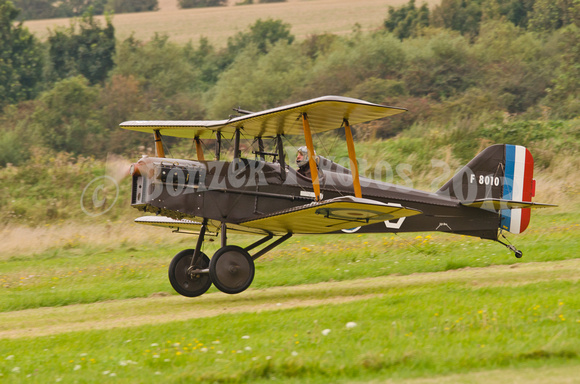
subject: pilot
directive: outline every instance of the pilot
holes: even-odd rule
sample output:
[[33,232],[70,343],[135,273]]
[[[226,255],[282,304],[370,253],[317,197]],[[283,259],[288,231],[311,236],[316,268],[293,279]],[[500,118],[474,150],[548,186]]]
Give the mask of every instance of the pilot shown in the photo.
[[[297,152],[296,163],[298,166],[298,173],[308,178],[312,178],[311,173],[309,161],[308,150],[306,146],[301,146]],[[317,152],[314,152],[315,157]]]

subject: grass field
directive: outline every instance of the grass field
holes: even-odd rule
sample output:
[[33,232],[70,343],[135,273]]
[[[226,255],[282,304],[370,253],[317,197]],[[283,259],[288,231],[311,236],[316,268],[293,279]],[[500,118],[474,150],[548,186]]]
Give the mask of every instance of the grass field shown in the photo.
[[[190,41],[197,43],[202,36],[207,37],[209,41],[219,47],[225,46],[228,37],[245,30],[258,19],[280,19],[292,25],[291,32],[300,40],[311,34],[328,32],[338,34],[351,32],[357,22],[363,31],[381,28],[387,14],[388,6],[399,6],[407,1],[400,0],[290,0],[284,3],[257,4],[245,6],[234,6],[235,1],[229,1],[231,6],[183,10],[177,9],[176,0],[160,1],[160,11],[154,12],[115,15],[113,21],[118,39],[123,40],[133,33],[136,38],[143,40],[149,40],[155,32],[168,35],[171,41],[183,43]],[[70,23],[68,19],[26,21],[25,26],[42,40],[47,38],[49,29],[53,30],[57,26],[69,27]],[[429,0],[428,4],[435,4],[439,1]]]
[[[196,238],[147,228],[141,233],[125,223],[112,224],[108,230],[86,227],[81,235],[68,238],[69,226],[43,229],[53,237],[63,236],[51,246],[48,242],[35,253],[24,248],[3,252],[0,262],[0,379],[9,382],[260,382],[458,382],[481,383],[493,381],[509,383],[528,378],[534,383],[577,382],[577,369],[580,362],[580,259],[576,258],[580,243],[580,227],[577,214],[558,209],[535,214],[527,233],[510,238],[524,253],[524,259],[517,259],[499,244],[464,237],[433,233],[399,235],[299,236],[258,260],[256,278],[251,289],[234,297],[212,290],[201,298],[189,299],[174,294],[167,280],[166,269],[173,254],[192,245]],[[247,244],[251,238],[233,237],[232,243]],[[219,245],[209,242],[205,250],[210,255]]]

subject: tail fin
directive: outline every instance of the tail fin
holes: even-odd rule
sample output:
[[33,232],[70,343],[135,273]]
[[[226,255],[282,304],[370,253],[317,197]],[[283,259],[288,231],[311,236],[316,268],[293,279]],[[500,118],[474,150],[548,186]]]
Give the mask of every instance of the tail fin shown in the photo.
[[457,198],[466,205],[474,206],[484,201],[495,203],[505,203],[501,207],[506,209],[499,209],[500,215],[499,227],[512,233],[521,233],[529,226],[531,212],[531,208],[517,208],[523,202],[530,202],[535,193],[535,181],[533,177],[533,157],[527,148],[517,145],[499,144],[488,147],[474,158],[436,193]]

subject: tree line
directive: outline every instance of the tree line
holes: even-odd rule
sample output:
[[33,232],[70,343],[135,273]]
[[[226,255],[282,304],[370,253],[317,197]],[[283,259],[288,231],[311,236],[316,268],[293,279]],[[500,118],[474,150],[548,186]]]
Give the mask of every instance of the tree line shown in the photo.
[[28,20],[58,18],[80,17],[87,12],[91,12],[96,15],[101,15],[107,13],[125,13],[154,11],[158,10],[158,0],[12,0],[15,7],[21,10],[18,16],[18,20]]
[[44,44],[18,22],[19,9],[10,1],[0,0],[0,165],[23,163],[40,151],[66,152],[75,155],[102,156],[110,152],[126,154],[142,146],[150,146],[151,138],[118,129],[119,122],[134,119],[222,119],[233,113],[231,107],[258,110],[327,94],[348,96],[409,108],[409,113],[373,123],[373,136],[389,137],[414,124],[447,124],[461,119],[485,124],[501,122],[508,116],[525,121],[537,119],[573,119],[580,114],[579,90],[580,86],[580,0],[508,0],[444,0],[430,11],[424,4],[418,8],[413,0],[401,7],[386,9],[384,29],[365,33],[357,25],[349,35],[315,34],[297,42],[289,25],[280,20],[259,20],[245,30],[229,38],[226,48],[215,47],[205,38],[185,44],[172,43],[167,36],[156,34],[147,42],[131,37],[118,42],[110,16],[102,25],[95,20],[90,12],[77,19],[70,27],[53,30]]
[[[158,0],[12,0],[15,6],[21,10],[17,20],[26,20],[79,17],[87,12],[91,12],[95,15],[102,15],[108,13],[124,13],[147,12],[155,11],[159,10]],[[223,6],[227,6],[227,0],[178,0],[178,7],[182,9]],[[234,5],[245,5],[254,4],[254,0],[241,0]],[[288,0],[256,0],[257,3],[284,2]]]

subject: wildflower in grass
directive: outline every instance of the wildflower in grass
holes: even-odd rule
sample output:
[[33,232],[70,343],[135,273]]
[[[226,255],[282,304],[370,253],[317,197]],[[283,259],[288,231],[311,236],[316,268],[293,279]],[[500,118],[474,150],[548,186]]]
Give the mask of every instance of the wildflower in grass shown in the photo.
[[346,325],[346,327],[347,329],[351,329],[357,326],[357,323],[355,322],[349,322]]
[[20,373],[20,367],[14,367],[11,371],[14,373]]
[[331,331],[330,329],[325,329],[321,332],[323,336],[327,336]]
[[249,335],[246,335],[242,336],[242,339],[248,339],[251,337]]
[[80,370],[82,368],[81,365],[74,365],[76,366],[72,369],[75,371]]
[[295,357],[296,356],[298,356],[298,352],[294,351],[290,354]]
[[13,360],[15,356],[14,355],[10,355],[6,357],[5,360]]

